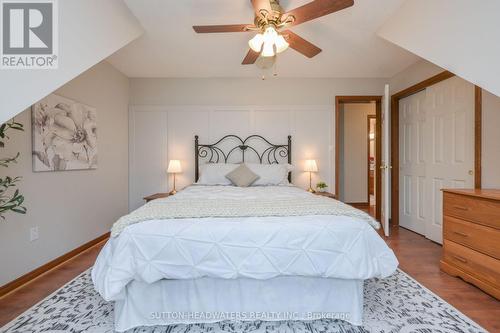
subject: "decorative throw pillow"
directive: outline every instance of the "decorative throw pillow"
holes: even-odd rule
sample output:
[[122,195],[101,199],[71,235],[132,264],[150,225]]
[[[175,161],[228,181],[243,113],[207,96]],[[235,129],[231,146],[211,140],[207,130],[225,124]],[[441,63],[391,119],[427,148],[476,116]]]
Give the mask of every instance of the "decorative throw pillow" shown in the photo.
[[227,174],[226,177],[228,179],[235,185],[239,187],[247,187],[249,186],[259,178],[259,176],[257,175],[248,168],[245,164],[242,164],[234,170]]

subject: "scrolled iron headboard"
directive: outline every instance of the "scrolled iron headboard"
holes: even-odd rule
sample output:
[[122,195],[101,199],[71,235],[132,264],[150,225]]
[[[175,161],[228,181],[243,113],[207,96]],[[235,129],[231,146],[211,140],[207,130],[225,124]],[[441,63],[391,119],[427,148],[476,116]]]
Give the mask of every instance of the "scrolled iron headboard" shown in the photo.
[[[287,144],[273,144],[262,136],[258,135],[251,135],[243,139],[236,135],[231,134],[223,137],[213,144],[199,144],[199,135],[195,135],[195,181],[198,181],[199,175],[199,162],[200,158],[205,159],[207,163],[227,163],[232,154],[236,151],[241,152],[242,156],[241,163],[245,162],[245,152],[252,152],[257,158],[260,164],[278,164],[286,158],[290,165],[292,161],[291,137],[289,134]],[[252,140],[257,140],[264,144],[264,148],[260,154],[256,147],[249,144]],[[230,140],[235,141],[235,146],[231,145],[229,149],[222,149],[219,145]],[[291,183],[291,171],[288,175],[288,179]]]

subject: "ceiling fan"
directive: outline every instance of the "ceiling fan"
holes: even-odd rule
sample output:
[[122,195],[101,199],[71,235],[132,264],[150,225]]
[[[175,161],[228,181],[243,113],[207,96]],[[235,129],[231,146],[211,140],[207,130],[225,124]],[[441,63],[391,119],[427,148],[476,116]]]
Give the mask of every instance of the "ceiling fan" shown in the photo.
[[243,65],[254,64],[259,57],[274,57],[276,54],[284,51],[289,47],[304,55],[309,58],[314,57],[322,51],[321,49],[286,28],[301,24],[332,13],[348,8],[354,4],[354,0],[316,0],[285,13],[278,0],[251,0],[255,14],[254,24],[211,25],[207,26],[193,26],[194,31],[198,33],[254,32],[259,32],[249,42],[250,49],[247,54],[242,63]]

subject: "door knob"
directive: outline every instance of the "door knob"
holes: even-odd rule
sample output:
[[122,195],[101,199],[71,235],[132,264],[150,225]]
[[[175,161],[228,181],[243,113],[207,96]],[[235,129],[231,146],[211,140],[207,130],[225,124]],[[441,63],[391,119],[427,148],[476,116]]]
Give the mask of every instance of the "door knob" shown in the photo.
[[473,170],[469,170],[468,173],[469,175],[473,175]]

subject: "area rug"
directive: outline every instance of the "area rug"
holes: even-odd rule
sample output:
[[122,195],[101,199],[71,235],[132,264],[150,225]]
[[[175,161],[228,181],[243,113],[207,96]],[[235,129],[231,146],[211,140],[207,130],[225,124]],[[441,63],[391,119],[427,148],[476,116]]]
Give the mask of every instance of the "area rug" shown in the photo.
[[[311,321],[292,321],[270,322],[259,321],[249,322],[226,322],[210,324],[176,325],[169,326],[136,328],[127,333],[213,333],[217,332],[238,333],[244,332],[253,333],[366,333],[380,332],[387,333],[407,333],[411,332],[428,333],[465,333],[488,332],[477,324],[403,272],[399,270],[387,279],[373,279],[365,282],[364,295],[364,327],[357,327],[339,320],[326,319]],[[103,333],[113,332],[113,303],[104,301],[94,289],[91,281],[90,270],[88,270],[31,308],[2,328],[0,332],[9,333],[60,332],[80,332]]]

